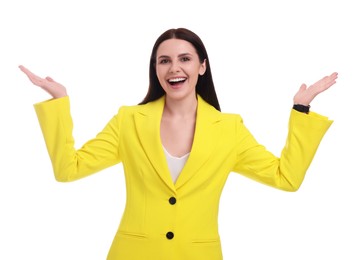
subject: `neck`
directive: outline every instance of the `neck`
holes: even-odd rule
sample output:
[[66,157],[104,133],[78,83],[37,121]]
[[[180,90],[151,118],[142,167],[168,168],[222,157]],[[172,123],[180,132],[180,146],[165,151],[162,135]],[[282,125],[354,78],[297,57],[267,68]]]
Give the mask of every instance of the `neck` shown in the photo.
[[197,98],[193,95],[192,98],[182,99],[184,100],[178,100],[170,99],[170,98],[166,96],[165,99],[165,109],[164,107],[165,112],[171,115],[172,116],[180,116],[184,117],[197,114],[196,113],[197,107]]

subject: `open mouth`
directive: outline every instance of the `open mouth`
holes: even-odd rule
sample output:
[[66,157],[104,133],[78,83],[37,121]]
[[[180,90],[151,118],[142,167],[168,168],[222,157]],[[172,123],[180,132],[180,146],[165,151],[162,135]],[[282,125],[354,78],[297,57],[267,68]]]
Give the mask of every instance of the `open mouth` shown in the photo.
[[186,81],[186,78],[180,77],[182,78],[176,78],[170,79],[169,78],[168,83],[173,86],[178,84],[183,83]]

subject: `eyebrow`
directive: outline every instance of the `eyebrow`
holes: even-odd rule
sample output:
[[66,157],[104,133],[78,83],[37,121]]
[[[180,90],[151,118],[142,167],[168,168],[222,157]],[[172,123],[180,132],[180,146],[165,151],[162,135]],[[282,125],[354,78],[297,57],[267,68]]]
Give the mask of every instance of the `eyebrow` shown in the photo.
[[[178,57],[188,56],[192,56],[192,54],[188,53],[181,53],[183,54],[179,54]],[[157,58],[159,59],[166,58],[170,58],[170,56],[166,55],[162,55]]]

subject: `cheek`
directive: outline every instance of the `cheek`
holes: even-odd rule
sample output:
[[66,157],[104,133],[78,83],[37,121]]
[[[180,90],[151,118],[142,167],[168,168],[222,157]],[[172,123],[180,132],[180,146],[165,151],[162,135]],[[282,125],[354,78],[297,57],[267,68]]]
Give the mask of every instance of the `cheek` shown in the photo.
[[165,84],[165,78],[164,74],[165,75],[162,71],[157,69],[156,71],[156,75],[161,86],[163,87],[165,86],[164,82]]
[[160,67],[162,66],[157,66],[159,67],[156,67],[156,74],[159,79],[163,77],[165,75],[164,68]]

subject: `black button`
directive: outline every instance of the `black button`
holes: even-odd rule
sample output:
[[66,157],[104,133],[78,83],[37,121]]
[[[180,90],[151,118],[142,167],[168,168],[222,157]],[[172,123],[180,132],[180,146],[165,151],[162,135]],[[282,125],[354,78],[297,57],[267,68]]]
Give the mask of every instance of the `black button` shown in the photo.
[[176,203],[176,198],[175,197],[171,197],[170,199],[169,197],[169,202],[172,206],[173,205]]
[[172,232],[167,232],[166,235],[167,239],[173,239],[174,235],[174,233]]

